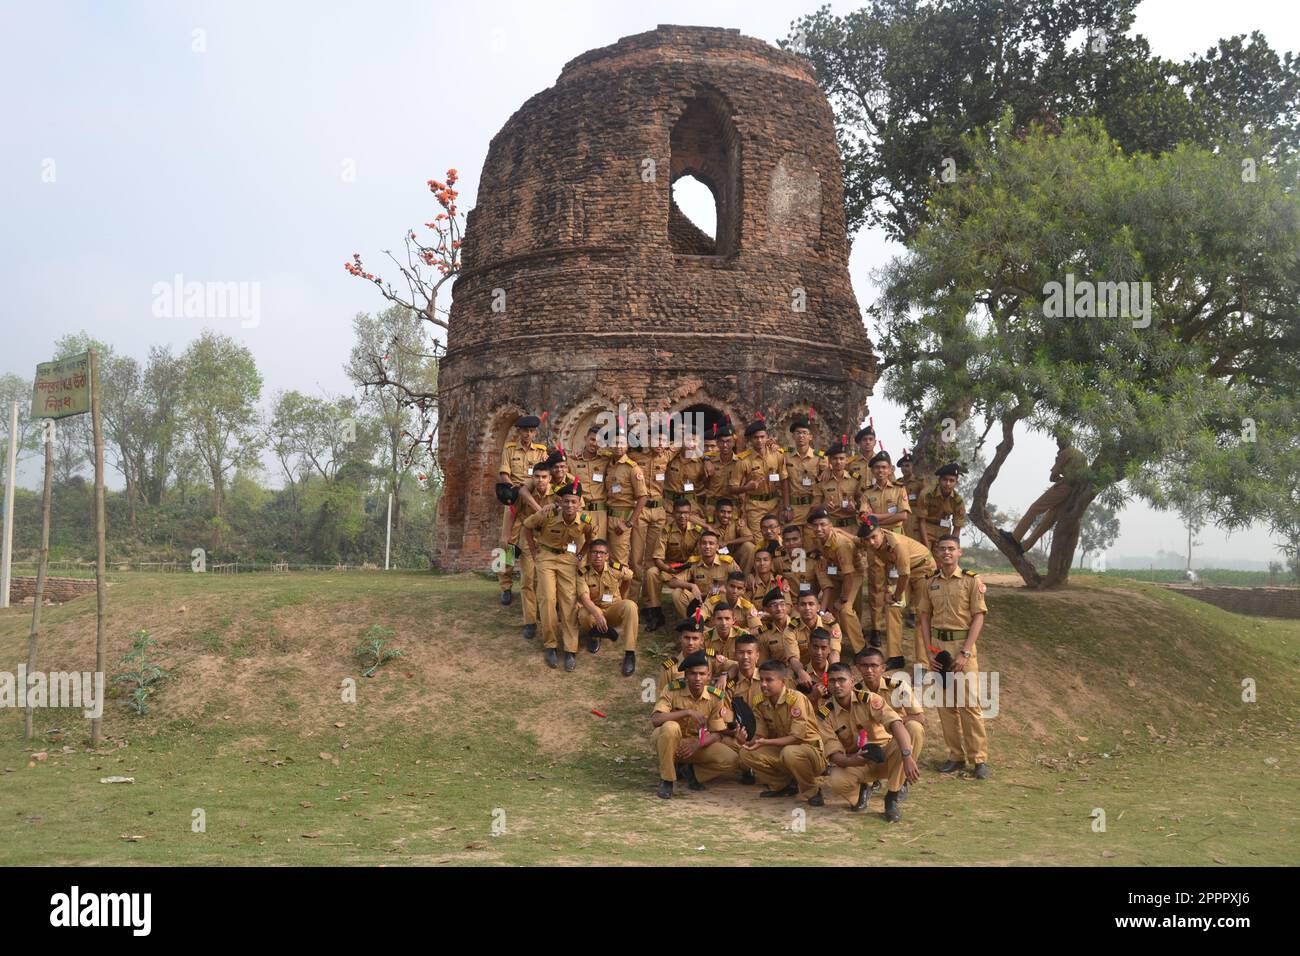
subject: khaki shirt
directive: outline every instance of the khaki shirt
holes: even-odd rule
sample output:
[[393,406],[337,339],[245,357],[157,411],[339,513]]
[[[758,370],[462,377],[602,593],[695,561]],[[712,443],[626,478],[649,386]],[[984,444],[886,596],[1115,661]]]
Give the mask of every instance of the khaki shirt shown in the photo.
[[755,736],[769,739],[790,736],[796,737],[799,743],[811,745],[818,750],[822,751],[822,738],[815,719],[813,707],[804,694],[787,686],[775,705],[760,692],[752,703],[756,718]]
[[888,727],[902,718],[883,697],[865,690],[854,690],[850,705],[846,709],[831,698],[817,708],[818,726],[828,758],[836,752],[852,756],[858,752],[862,731],[866,732],[865,743],[886,744],[893,738]]
[[757,502],[769,503],[769,509],[782,498],[781,481],[788,477],[786,458],[784,452],[777,446],[771,445],[761,453],[749,448],[736,457],[745,463],[743,474],[737,479],[737,484],[757,480],[761,482],[760,491],[745,494],[747,502],[755,502],[755,507],[748,510],[757,510]]
[[610,559],[603,570],[599,572],[584,562],[579,569],[577,581],[577,592],[579,599],[585,595],[601,610],[605,610],[617,601],[621,600],[625,583],[632,581],[635,576],[631,568]]
[[861,573],[856,552],[857,538],[842,529],[833,528],[826,542],[822,546],[816,566],[817,585],[819,589],[830,588],[834,590],[837,597],[841,592],[842,583],[850,575]]
[[891,707],[906,719],[912,716],[919,716],[924,712],[914,686],[908,681],[894,675],[884,675],[881,680],[879,693]]
[[[731,714],[726,706],[725,694],[713,687],[707,685],[699,698],[692,697],[684,679],[675,679],[667,684],[655,705],[653,713],[669,713],[680,710],[699,711],[707,717],[707,730],[713,732],[725,730]],[[697,719],[687,717],[679,721],[684,737],[697,736],[701,729]]]
[[[902,535],[892,535],[885,538],[884,546],[875,552],[888,569],[888,577],[892,582],[903,576],[920,577],[935,571],[937,567],[935,560],[929,549],[920,542]],[[872,550],[869,545],[863,545],[867,551]]]
[[755,628],[761,626],[761,618],[755,605],[747,598],[742,596],[734,603],[727,599],[725,591],[706,597],[704,604],[704,613],[711,617],[714,609],[718,604],[725,600],[730,604],[733,610],[733,630],[740,627]]
[[526,448],[513,441],[507,441],[503,448],[499,470],[499,474],[507,474],[511,483],[515,485],[521,485],[530,477],[533,466],[546,459],[549,454],[546,444],[532,443]]
[[698,555],[692,555],[688,559],[686,568],[678,574],[676,580],[682,583],[694,583],[699,590],[702,597],[706,598],[723,590],[730,573],[738,568],[734,560],[728,555],[719,555],[715,556],[713,564],[706,565]]
[[674,458],[675,449],[656,448],[649,451],[632,453],[630,456],[642,471],[645,488],[650,500],[659,502],[660,507],[666,506],[663,500],[669,462]]
[[788,602],[794,598],[791,592],[790,582],[779,574],[774,573],[765,580],[754,574],[749,575],[746,584],[746,589],[752,597],[753,605],[760,607],[765,596],[772,588],[779,587]]
[[814,501],[815,506],[824,508],[833,519],[856,518],[858,511],[857,504],[859,479],[846,471],[838,478],[828,470],[821,477],[815,488]]
[[689,459],[684,450],[668,462],[664,487],[667,499],[665,506],[670,508],[674,498],[680,495],[696,496],[705,493],[705,483],[704,479],[705,463],[703,456]]
[[640,497],[647,494],[647,487],[642,469],[628,456],[624,455],[611,463],[606,470],[604,483],[607,507],[625,511],[631,511]]
[[609,454],[598,453],[594,457],[572,456],[568,459],[569,469],[580,481],[584,499],[589,503],[603,502],[606,496],[605,487],[605,474],[613,460]]
[[[663,673],[662,678],[666,684],[684,679],[684,674],[680,667],[682,655],[679,653],[673,656],[664,658],[661,663]],[[722,671],[722,667],[716,662],[716,654],[714,650],[705,646],[704,651],[709,660],[711,679]]]
[[950,495],[944,495],[938,487],[922,494],[917,510],[921,520],[925,522],[932,543],[937,536],[949,533],[958,534],[966,523],[966,512],[963,499],[955,491]]
[[713,472],[712,476],[703,476],[704,490],[706,497],[715,503],[717,499],[724,497],[731,497],[735,499],[738,511],[741,505],[740,499],[731,493],[730,487],[733,474],[740,467],[734,455],[730,462],[724,462],[718,456],[706,459],[712,463]]
[[833,615],[828,612],[819,612],[819,622],[810,627],[799,617],[792,618],[791,625],[798,645],[800,661],[805,667],[809,664],[811,647],[810,643],[812,630],[819,626],[831,633],[831,650],[838,655],[842,649],[842,634],[840,628]]
[[729,707],[734,699],[738,698],[750,703],[761,695],[760,673],[755,665],[755,669],[751,677],[746,677],[737,670],[737,675],[734,680],[729,681],[726,688],[727,700]]
[[726,546],[728,542],[739,541],[753,541],[753,537],[748,528],[739,517],[735,517],[724,527],[715,522],[713,526],[718,533],[720,547]]
[[790,488],[790,494],[792,505],[799,499],[804,504],[810,504],[814,502],[819,477],[826,467],[825,454],[810,447],[805,455],[800,455],[793,446],[785,449],[785,462]]
[[594,529],[590,516],[582,512],[570,523],[566,522],[558,511],[551,513],[546,513],[538,511],[524,520],[524,527],[532,531],[534,541],[545,551],[571,554],[576,565],[578,555],[594,536]]
[[[568,481],[557,483],[549,483],[545,489],[539,489],[536,484],[536,479],[531,479],[529,485],[529,491],[543,508],[553,503],[558,503],[558,492],[569,483]],[[580,503],[579,507],[584,509],[587,502],[585,483],[579,487],[581,492],[579,496]]]
[[910,478],[903,479],[900,483],[906,491],[909,503],[913,512],[916,513],[919,507],[920,497],[925,492],[926,479],[920,476],[914,475]]
[[708,628],[704,633],[704,643],[707,652],[715,657],[720,656],[726,659],[729,665],[735,662],[735,642],[738,637],[751,632],[741,627],[733,625],[725,640],[718,634],[715,628]]
[[788,662],[791,658],[799,659],[799,644],[791,623],[787,623],[784,628],[778,629],[770,622],[756,634],[759,642],[760,661],[773,660]]
[[1052,466],[1051,481],[1068,480],[1078,480],[1088,467],[1086,456],[1078,449],[1072,446],[1059,450]]
[[958,568],[950,577],[940,569],[927,576],[921,599],[916,609],[918,613],[929,613],[931,630],[969,630],[976,614],[988,612],[984,595],[986,588],[978,574],[972,571]]
[[[911,509],[906,488],[901,485],[891,481],[883,488],[876,487],[872,478],[864,476],[859,487],[859,500],[862,511],[879,515],[883,514],[910,513]],[[905,522],[886,527],[884,530],[894,533],[902,533]]]
[[699,523],[689,522],[685,531],[677,525],[676,520],[665,525],[658,537],[654,558],[672,565],[681,565],[686,563],[690,557],[694,556],[699,538],[705,529]]

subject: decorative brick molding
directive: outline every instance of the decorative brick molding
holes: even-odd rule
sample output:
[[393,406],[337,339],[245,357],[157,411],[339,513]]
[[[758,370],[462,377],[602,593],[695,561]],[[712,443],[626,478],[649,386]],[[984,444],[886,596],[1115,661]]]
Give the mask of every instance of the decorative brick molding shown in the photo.
[[1295,619],[1300,617],[1300,588],[1266,587],[1232,587],[1228,586],[1208,587],[1174,584],[1165,587],[1231,612],[1248,615]]
[[[93,578],[46,577],[44,595],[47,602],[64,603],[85,595],[94,595],[97,585]],[[10,582],[10,606],[18,604],[29,598],[34,598],[37,579],[33,577],[13,577]]]
[[[493,138],[481,173],[476,206],[467,217],[462,273],[454,284],[446,356],[439,370],[440,464],[444,477],[435,554],[444,568],[488,570],[502,514],[493,492],[501,447],[518,412],[549,413],[539,440],[575,448],[596,405],[626,401],[632,411],[700,411],[742,426],[758,412],[783,425],[796,409],[816,406],[815,443],[855,430],[864,417],[878,367],[849,278],[842,171],[831,107],[816,82],[812,65],[797,55],[727,29],[662,26],[570,60],[553,86],[531,97]],[[708,186],[718,206],[715,240],[690,226],[671,199],[673,182],[690,174]]]

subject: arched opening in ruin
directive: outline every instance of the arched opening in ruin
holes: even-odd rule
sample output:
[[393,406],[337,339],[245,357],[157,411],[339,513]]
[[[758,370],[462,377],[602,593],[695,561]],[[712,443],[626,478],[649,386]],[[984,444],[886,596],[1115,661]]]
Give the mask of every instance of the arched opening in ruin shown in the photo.
[[712,437],[715,433],[717,428],[726,422],[726,414],[714,406],[702,403],[696,403],[681,409],[679,413],[682,417],[682,422],[684,427],[696,428],[701,421],[703,425],[703,434],[706,439]]
[[[741,196],[740,169],[740,140],[727,103],[716,91],[704,90],[689,100],[670,133],[670,190],[668,216],[669,240],[673,253],[685,255],[730,256],[738,250]],[[701,207],[707,208],[710,200],[699,190],[688,199],[691,181],[697,181],[712,200],[715,225],[712,236],[692,214],[702,215]],[[679,183],[682,189],[680,201],[678,195]]]

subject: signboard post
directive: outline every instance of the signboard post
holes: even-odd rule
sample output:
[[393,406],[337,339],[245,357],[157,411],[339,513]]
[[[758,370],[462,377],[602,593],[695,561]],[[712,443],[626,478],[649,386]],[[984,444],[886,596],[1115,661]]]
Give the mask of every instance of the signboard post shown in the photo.
[[9,601],[11,577],[13,512],[14,504],[17,455],[17,448],[20,437],[18,429],[18,402],[11,402],[8,452],[5,485],[4,512],[4,526],[2,552],[0,556],[0,608],[9,608]]

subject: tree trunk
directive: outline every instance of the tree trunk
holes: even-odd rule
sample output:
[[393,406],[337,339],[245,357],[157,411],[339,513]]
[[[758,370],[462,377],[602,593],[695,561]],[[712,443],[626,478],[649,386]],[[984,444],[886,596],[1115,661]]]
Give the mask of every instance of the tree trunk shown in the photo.
[[[987,511],[987,502],[989,491],[1014,445],[1014,426],[1022,416],[1019,408],[1009,416],[1001,421],[1002,437],[989,464],[983,473],[976,487],[969,513],[972,521],[1009,561],[1029,587],[1037,588],[1042,586],[1042,579],[1032,561],[1012,547],[999,533]],[[1077,526],[1075,538],[1071,543],[1071,555],[1077,540]]]
[[1072,487],[1070,496],[1062,506],[1057,520],[1052,529],[1052,544],[1048,562],[1048,572],[1040,585],[1045,588],[1058,587],[1067,583],[1071,566],[1071,559],[1078,545],[1083,518],[1088,508],[1100,491],[1087,482],[1080,482]]

